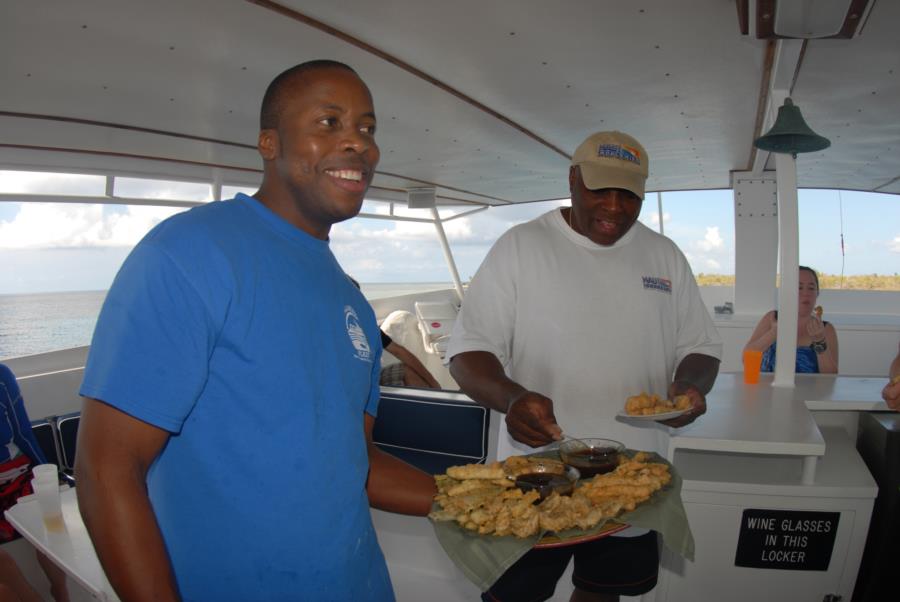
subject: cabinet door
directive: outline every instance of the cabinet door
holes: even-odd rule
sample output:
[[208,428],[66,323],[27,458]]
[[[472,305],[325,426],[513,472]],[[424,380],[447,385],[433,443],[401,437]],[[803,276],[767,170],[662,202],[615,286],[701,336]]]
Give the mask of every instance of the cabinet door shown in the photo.
[[814,498],[796,498],[789,500],[781,498],[774,500],[757,499],[745,505],[739,506],[686,502],[685,507],[695,541],[695,559],[692,563],[665,550],[656,600],[668,602],[718,602],[724,600],[731,602],[822,602],[826,594],[839,594],[849,601],[852,591],[841,592],[841,585],[856,514],[855,510],[827,507],[820,510],[840,513],[838,528],[828,569],[824,571],[811,571],[751,568],[735,566],[735,558],[744,508],[757,508],[816,511]]

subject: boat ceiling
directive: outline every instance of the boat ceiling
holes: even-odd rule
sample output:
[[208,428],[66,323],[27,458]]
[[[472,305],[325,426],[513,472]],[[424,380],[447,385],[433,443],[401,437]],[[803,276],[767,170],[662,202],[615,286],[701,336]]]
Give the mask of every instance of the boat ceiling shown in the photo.
[[[355,68],[372,89],[379,124],[377,138],[382,154],[371,197],[405,201],[408,188],[434,186],[441,204],[506,204],[568,197],[568,156],[589,132],[616,128],[637,137],[649,151],[651,191],[730,188],[731,172],[754,169],[753,139],[767,123],[760,123],[779,58],[788,54],[769,41],[742,34],[738,13],[748,0],[639,0],[632,2],[517,0],[457,0],[453,2],[414,0],[283,0],[279,2],[235,0],[45,0],[5,3],[0,31],[0,169],[47,169],[219,181],[253,186],[259,182],[261,161],[255,149],[261,94],[274,75],[299,62],[323,57],[343,61]],[[790,94],[812,128],[832,141],[830,149],[798,157],[799,186],[900,193],[900,35],[900,2],[870,0],[867,18],[853,38],[807,40],[791,73]]]

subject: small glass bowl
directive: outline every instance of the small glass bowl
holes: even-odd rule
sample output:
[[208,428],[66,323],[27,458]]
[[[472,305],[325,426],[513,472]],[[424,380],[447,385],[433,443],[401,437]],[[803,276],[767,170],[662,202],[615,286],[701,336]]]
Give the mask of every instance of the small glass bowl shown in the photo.
[[539,470],[543,465],[537,464],[535,470],[515,477],[515,485],[524,492],[535,490],[539,493],[541,502],[555,492],[560,495],[571,495],[580,476],[579,470],[571,466],[566,466],[563,473],[553,470]]
[[559,454],[562,461],[567,465],[578,469],[583,478],[589,478],[599,474],[603,474],[613,471],[619,465],[621,455],[625,448],[624,444],[618,441],[600,438],[584,438],[580,439],[568,439],[559,445]]

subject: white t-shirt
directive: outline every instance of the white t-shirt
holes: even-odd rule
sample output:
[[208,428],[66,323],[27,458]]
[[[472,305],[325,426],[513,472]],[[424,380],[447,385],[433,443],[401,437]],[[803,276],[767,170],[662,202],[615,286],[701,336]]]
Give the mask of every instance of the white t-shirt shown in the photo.
[[[616,421],[616,414],[623,409],[627,397],[644,391],[665,397],[676,368],[685,355],[696,353],[721,358],[722,342],[704,305],[688,263],[674,243],[637,222],[614,246],[600,246],[568,227],[558,208],[532,221],[512,228],[496,242],[471,282],[453,331],[447,357],[469,351],[487,351],[497,356],[512,380],[553,400],[555,417],[565,434],[576,437],[605,437],[621,441],[631,448],[663,452],[668,428],[649,421],[640,423]],[[536,451],[508,436],[502,423],[497,457]]]

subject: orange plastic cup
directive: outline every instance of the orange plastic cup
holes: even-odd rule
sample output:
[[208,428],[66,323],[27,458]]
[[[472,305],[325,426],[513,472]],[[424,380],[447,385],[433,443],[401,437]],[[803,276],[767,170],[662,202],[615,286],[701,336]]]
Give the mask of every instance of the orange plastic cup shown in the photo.
[[759,380],[762,356],[762,351],[756,351],[748,350],[743,352],[744,382],[746,384],[757,384]]

